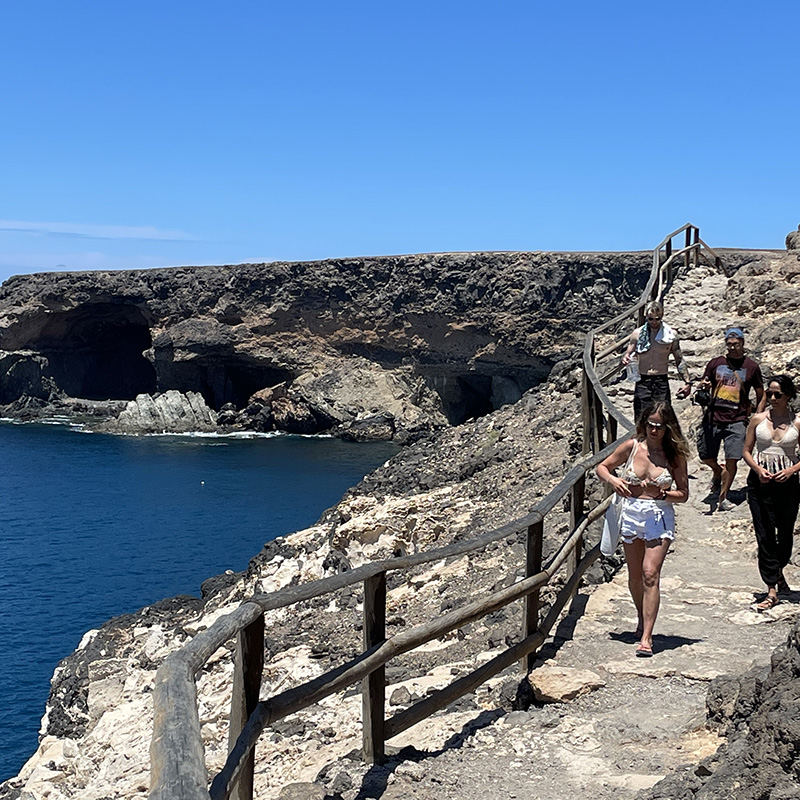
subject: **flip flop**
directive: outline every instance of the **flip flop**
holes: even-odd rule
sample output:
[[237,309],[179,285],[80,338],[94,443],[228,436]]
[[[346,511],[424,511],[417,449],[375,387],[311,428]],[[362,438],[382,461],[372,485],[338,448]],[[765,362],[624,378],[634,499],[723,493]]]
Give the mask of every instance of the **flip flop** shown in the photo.
[[636,656],[642,658],[648,658],[653,656],[653,652],[652,648],[647,646],[640,643],[637,647],[635,653]]
[[755,608],[758,612],[762,612],[770,610],[779,604],[780,602],[779,598],[776,596],[767,595],[765,599],[757,604]]

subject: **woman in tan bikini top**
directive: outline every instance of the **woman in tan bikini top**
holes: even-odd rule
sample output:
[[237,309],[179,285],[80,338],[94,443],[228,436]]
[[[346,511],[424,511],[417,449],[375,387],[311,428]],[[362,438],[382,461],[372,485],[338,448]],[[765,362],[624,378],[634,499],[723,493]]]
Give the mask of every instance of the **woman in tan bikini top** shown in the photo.
[[[629,587],[638,614],[636,656],[653,656],[652,635],[660,601],[660,576],[662,565],[674,537],[675,519],[673,505],[688,500],[687,445],[674,412],[668,404],[659,402],[645,409],[638,420],[635,437],[619,446],[612,455],[599,464],[596,471],[599,478],[609,484],[617,494],[623,498],[619,530],[623,542],[629,577]],[[613,470],[622,466],[622,474],[618,477]]]

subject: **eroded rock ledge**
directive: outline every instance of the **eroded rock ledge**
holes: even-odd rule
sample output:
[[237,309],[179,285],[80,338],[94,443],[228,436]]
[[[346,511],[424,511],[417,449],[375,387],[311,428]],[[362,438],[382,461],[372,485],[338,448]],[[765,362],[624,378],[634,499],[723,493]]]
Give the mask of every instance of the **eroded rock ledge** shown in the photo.
[[[167,600],[87,634],[78,650],[60,664],[53,681],[39,749],[18,777],[0,787],[0,797],[44,796],[62,798],[146,797],[148,779],[148,750],[152,721],[151,690],[156,667],[170,653],[254,591],[269,592],[293,582],[312,580],[371,559],[443,545],[524,514],[558,481],[578,450],[579,385],[576,361],[563,360],[551,371],[550,379],[527,391],[520,401],[463,424],[436,431],[407,448],[351,491],[313,527],[267,544],[244,573],[217,576],[203,584],[203,597]],[[746,325],[749,349],[764,365],[766,373],[800,370],[800,346],[791,314],[800,300],[800,262],[794,253],[725,253],[725,275],[705,266],[679,279],[684,295],[695,299],[691,318],[679,325],[693,376],[720,349],[719,332],[734,319]],[[318,780],[348,800],[358,797],[358,785],[322,772],[358,745],[358,694],[349,692],[278,726],[264,739],[258,777],[260,797],[277,797],[286,782]],[[361,636],[358,588],[327,600],[268,615],[264,694],[317,674],[359,652]],[[467,557],[419,571],[389,585],[389,633],[514,581],[524,560],[522,541],[493,546],[479,564]],[[519,636],[519,621],[504,610],[443,640],[441,649],[404,655],[386,671],[395,705],[401,705],[473,663],[477,656]],[[230,652],[222,648],[197,678],[209,769],[218,769],[226,754],[231,664]],[[519,679],[507,677],[462,700],[434,723],[464,739],[476,732],[467,725],[510,708]],[[744,714],[751,686],[745,682],[724,690],[725,708],[739,704]],[[553,523],[552,537],[561,536],[568,514]],[[574,309],[574,297],[567,293],[564,308]],[[672,310],[680,308],[680,294],[670,300]],[[598,497],[601,488],[589,485],[589,496]],[[408,678],[424,676],[416,688]],[[796,717],[797,702],[785,709]],[[562,332],[570,321],[553,323]],[[603,579],[597,570],[589,579]]]
[[0,413],[31,418],[52,412],[77,414],[106,401],[130,401],[147,394],[115,427],[121,430],[151,416],[152,407],[166,392],[197,393],[223,429],[278,430],[301,433],[331,432],[352,438],[391,438],[408,442],[429,431],[477,417],[515,401],[545,378],[555,363],[572,353],[598,312],[613,314],[640,292],[650,265],[650,253],[462,253],[112,272],[56,273],[10,278],[0,290]]

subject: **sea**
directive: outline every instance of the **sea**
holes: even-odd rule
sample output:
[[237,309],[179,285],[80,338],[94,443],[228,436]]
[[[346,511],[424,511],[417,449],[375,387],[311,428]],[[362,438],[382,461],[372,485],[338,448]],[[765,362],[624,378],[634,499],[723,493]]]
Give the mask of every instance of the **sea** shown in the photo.
[[161,599],[182,594],[199,596],[201,581],[229,570],[242,571],[264,543],[312,524],[352,486],[399,450],[393,443],[353,443],[331,438],[278,435],[201,435],[121,436],[92,433],[58,419],[51,424],[0,421],[0,781],[16,775],[38,746],[38,732],[55,666],[77,647],[85,633],[115,616],[132,612]]

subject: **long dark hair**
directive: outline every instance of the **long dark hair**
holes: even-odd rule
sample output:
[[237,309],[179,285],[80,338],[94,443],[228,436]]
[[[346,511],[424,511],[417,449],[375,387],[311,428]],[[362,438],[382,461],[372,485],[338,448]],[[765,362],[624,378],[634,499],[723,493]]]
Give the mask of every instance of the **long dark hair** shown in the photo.
[[775,382],[779,384],[781,390],[787,397],[790,402],[796,398],[797,392],[794,382],[790,376],[785,374],[779,374],[769,378],[766,382],[767,389],[770,383]]
[[666,458],[671,465],[675,464],[680,457],[688,460],[690,454],[688,444],[681,430],[679,422],[671,405],[663,401],[657,401],[645,407],[636,422],[636,439],[643,442],[646,438],[647,419],[654,414],[660,414],[665,427],[665,432],[662,444]]

